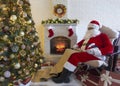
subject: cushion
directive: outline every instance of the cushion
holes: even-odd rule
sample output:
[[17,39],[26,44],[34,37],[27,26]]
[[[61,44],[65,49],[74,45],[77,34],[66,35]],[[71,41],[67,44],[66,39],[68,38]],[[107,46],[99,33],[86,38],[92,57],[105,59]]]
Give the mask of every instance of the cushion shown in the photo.
[[110,28],[103,25],[100,29],[101,32],[107,34],[110,39],[113,39],[118,38],[119,32],[115,30]]

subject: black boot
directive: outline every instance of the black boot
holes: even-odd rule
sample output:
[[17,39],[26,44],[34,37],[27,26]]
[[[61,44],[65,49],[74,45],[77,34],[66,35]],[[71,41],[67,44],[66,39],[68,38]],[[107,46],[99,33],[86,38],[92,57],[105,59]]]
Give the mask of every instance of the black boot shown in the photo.
[[60,77],[60,76],[62,72],[55,74],[50,74],[52,78],[56,78]]
[[70,81],[69,77],[72,73],[72,72],[64,68],[62,72],[59,77],[55,78],[52,78],[52,80],[56,83],[63,83],[64,82],[65,83],[69,83]]

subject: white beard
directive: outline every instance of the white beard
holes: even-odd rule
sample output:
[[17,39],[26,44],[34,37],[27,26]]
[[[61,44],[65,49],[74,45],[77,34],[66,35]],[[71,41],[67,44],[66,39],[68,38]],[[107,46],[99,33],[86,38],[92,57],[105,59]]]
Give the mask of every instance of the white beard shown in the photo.
[[92,37],[94,37],[100,34],[101,32],[99,30],[93,29],[91,30],[87,30],[86,35],[85,33],[84,39],[88,39]]

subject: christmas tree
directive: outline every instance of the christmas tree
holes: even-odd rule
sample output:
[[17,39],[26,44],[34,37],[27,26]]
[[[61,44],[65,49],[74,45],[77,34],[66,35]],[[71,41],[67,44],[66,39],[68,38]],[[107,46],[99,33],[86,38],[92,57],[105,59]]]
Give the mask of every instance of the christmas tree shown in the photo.
[[24,83],[28,80],[25,80],[29,77],[31,78],[34,72],[41,68],[41,65],[43,61],[42,50],[41,50],[39,38],[34,25],[35,25],[34,21],[33,21],[30,7],[30,3],[29,0],[0,0],[0,86],[13,86],[17,80],[22,80],[20,81]]

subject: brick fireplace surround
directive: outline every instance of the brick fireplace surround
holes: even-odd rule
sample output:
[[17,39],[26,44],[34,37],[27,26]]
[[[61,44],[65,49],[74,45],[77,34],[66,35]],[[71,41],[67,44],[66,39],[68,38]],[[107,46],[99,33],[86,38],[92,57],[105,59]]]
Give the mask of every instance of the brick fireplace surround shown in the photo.
[[[65,40],[69,40],[69,45],[67,42],[68,47],[67,45],[67,48],[70,48],[77,42],[76,29],[77,24],[45,24],[44,27],[44,55],[46,59],[52,61],[56,62],[62,54],[61,52],[60,54],[58,53],[51,53],[51,39],[52,41],[54,38],[58,38],[57,42],[60,42],[61,39],[61,42]],[[52,37],[48,37],[49,34],[48,29],[50,26],[54,28],[53,29],[54,35]],[[69,37],[68,35],[69,33],[68,29],[70,25],[71,26],[74,33],[73,35]],[[52,45],[54,44],[53,42]],[[52,51],[53,52],[54,52],[54,50]]]

